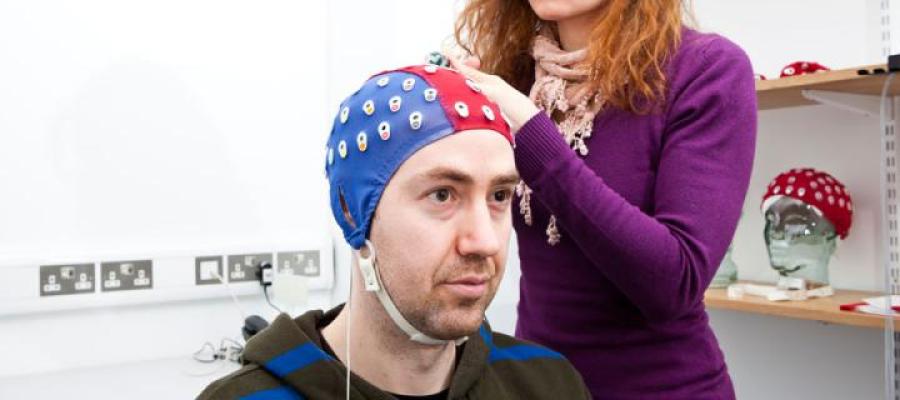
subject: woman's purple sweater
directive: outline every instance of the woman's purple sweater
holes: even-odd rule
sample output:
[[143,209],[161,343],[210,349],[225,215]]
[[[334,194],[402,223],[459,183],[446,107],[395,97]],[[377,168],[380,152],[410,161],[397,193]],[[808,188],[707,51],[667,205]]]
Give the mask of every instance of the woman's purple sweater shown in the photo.
[[[526,226],[517,206],[514,211],[522,273],[516,335],[560,351],[578,368],[596,399],[733,399],[734,392],[720,348],[708,322],[702,298],[722,259],[735,231],[748,186],[754,156],[757,114],[753,72],[746,53],[723,37],[685,30],[680,47],[668,65],[666,105],[653,114],[639,115],[611,108],[596,117],[587,157],[580,157],[568,147],[554,123],[543,112],[532,118],[516,135],[515,161],[523,179],[532,189],[533,225]],[[545,231],[551,213],[556,216],[562,239],[556,246],[548,245]]]

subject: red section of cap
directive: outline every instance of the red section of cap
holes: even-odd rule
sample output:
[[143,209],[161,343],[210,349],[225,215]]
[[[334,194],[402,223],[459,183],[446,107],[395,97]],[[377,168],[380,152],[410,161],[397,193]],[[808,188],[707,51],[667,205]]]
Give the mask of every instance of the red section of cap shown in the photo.
[[853,208],[851,196],[842,183],[834,178],[830,174],[809,168],[795,169],[778,175],[768,186],[762,200],[764,204],[769,197],[781,195],[793,198],[814,206],[820,210],[823,214],[834,226],[838,235],[843,239],[847,237],[852,221]]
[[798,61],[788,65],[783,68],[780,76],[783,77],[797,76],[829,70],[830,69],[816,62]]
[[838,307],[842,311],[855,311],[858,307],[867,305],[867,303],[863,302],[855,302],[857,303],[853,303],[843,304]]
[[[465,130],[482,129],[493,130],[503,135],[511,144],[513,139],[510,127],[502,115],[498,106],[487,99],[474,82],[469,81],[459,72],[443,67],[418,65],[404,68],[397,70],[411,73],[420,77],[437,90],[437,97],[445,113],[457,132]],[[464,106],[464,110],[457,110],[458,104]],[[482,110],[485,106],[489,108],[489,113]]]

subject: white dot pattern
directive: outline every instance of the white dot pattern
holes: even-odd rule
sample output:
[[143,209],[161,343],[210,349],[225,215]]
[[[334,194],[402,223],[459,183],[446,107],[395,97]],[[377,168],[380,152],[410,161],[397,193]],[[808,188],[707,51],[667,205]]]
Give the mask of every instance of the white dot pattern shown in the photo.
[[360,132],[357,136],[357,146],[360,152],[364,152],[367,150],[368,146],[367,134],[363,131],[364,132]]
[[424,98],[427,102],[432,102],[436,100],[437,98],[437,90],[433,88],[428,88],[430,89],[427,89],[423,92]]
[[413,78],[408,78],[403,81],[402,85],[402,89],[407,92],[411,91],[414,87],[416,83],[415,79]]
[[487,120],[492,121],[496,120],[495,119],[495,115],[493,111],[489,106],[485,105],[483,106],[482,107],[482,112]]
[[454,104],[454,107],[457,112],[458,115],[463,118],[467,118],[469,115],[469,110],[467,105],[463,102],[459,101]]
[[466,83],[469,87],[472,90],[476,92],[480,93],[481,91],[480,87],[473,81],[470,79],[466,79]]
[[399,96],[394,96],[389,99],[389,107],[390,111],[395,113],[399,111],[401,107],[402,103],[402,98]]
[[340,157],[343,159],[347,157],[347,146],[346,141],[342,140],[339,143],[338,150]]
[[423,121],[423,116],[421,112],[416,111],[410,114],[409,119],[411,129],[415,130],[419,130],[421,128]]
[[390,129],[390,125],[389,123],[385,121],[380,123],[378,128],[379,136],[382,140],[386,141],[390,139],[391,132]]

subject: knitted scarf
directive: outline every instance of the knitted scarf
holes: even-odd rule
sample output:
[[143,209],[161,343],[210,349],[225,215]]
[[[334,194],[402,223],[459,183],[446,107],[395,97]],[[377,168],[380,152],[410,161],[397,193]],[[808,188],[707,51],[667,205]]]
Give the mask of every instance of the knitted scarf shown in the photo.
[[[592,93],[588,83],[588,72],[580,64],[587,57],[587,49],[582,49],[570,52],[562,50],[550,29],[544,28],[536,36],[532,46],[532,55],[536,62],[535,69],[535,82],[530,91],[530,99],[540,108],[552,117],[556,111],[557,126],[566,143],[582,157],[588,155],[587,139],[591,136],[594,118],[604,104],[598,93]],[[516,192],[520,197],[520,211],[526,224],[530,226],[533,222],[530,204],[532,191],[524,182],[520,182]],[[558,243],[561,237],[557,228],[555,215],[551,215],[547,229],[548,243],[553,246]]]

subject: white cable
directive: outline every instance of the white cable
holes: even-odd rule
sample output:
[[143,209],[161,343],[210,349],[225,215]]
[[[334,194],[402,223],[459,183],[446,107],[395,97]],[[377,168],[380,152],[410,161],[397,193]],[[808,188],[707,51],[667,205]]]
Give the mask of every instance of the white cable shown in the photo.
[[212,276],[217,279],[222,283],[223,283],[225,287],[232,299],[236,307],[241,315],[243,320],[247,320],[247,315],[246,313],[240,304],[235,294],[231,289],[229,284],[219,275],[217,271],[211,271]]
[[358,256],[358,261],[359,267],[366,285],[365,290],[374,293],[384,309],[396,326],[408,336],[410,340],[419,343],[429,345],[441,345],[452,342],[459,346],[469,338],[466,336],[452,340],[435,339],[427,335],[416,328],[406,319],[396,306],[389,294],[386,287],[382,281],[378,267],[376,257],[375,247],[370,241],[366,240],[366,245],[370,253],[367,257]]

